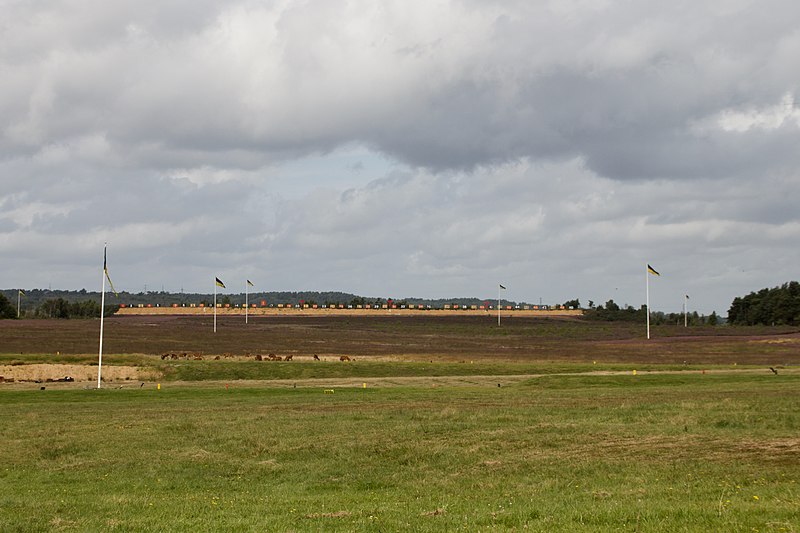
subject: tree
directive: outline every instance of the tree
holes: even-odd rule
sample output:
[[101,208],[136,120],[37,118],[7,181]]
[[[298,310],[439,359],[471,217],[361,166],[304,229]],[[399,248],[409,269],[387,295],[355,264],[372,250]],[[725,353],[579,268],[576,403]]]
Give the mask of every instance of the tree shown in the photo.
[[568,308],[572,307],[576,309],[580,309],[580,303],[579,299],[575,299],[566,301],[563,305]]
[[16,309],[3,294],[0,294],[0,319],[9,318],[16,318]]
[[711,315],[709,315],[707,323],[711,326],[715,326],[718,325],[719,320],[717,315],[715,311],[712,311]]

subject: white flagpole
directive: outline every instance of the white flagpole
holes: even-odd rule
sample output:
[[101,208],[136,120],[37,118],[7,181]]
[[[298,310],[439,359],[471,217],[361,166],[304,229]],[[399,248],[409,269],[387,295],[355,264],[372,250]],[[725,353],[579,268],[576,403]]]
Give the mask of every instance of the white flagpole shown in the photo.
[[98,367],[97,388],[100,389],[101,387],[102,355],[103,351],[103,339],[104,317],[105,282],[106,276],[106,260],[105,256],[106,252],[106,246],[104,246],[104,264],[101,273],[102,280],[101,301],[100,333],[99,338],[99,348]]
[[246,325],[248,322],[248,313],[249,309],[248,294],[248,284],[246,280],[245,286],[246,302],[245,307],[246,313],[245,311],[246,321]]
[[650,315],[649,292],[649,274],[648,265],[646,265],[645,273],[646,279],[646,301],[647,323],[647,339],[650,340]]
[[687,296],[689,296],[685,294],[684,297],[684,326],[685,328],[688,327],[688,305]]
[[501,320],[500,313],[500,307],[501,293],[501,289],[499,285],[498,286],[498,326],[500,326],[500,318]]
[[21,317],[20,316],[20,308],[21,292],[22,291],[18,290],[18,299],[17,314],[17,318]]
[[214,286],[214,301],[213,305],[214,309],[214,327],[213,331],[216,333],[217,327],[217,307],[216,303],[217,297],[217,286],[216,279],[215,277]]

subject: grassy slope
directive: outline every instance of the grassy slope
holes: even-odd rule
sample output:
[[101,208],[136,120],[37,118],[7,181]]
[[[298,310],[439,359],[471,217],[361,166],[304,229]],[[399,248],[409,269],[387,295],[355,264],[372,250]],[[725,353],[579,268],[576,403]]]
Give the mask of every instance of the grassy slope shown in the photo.
[[0,530],[108,530],[441,531],[445,530],[624,531],[797,531],[800,520],[799,375],[772,376],[689,374],[609,377],[551,376],[504,388],[434,388],[342,389],[327,395],[320,389],[208,388],[36,391],[0,390],[0,449],[4,450],[0,474]]

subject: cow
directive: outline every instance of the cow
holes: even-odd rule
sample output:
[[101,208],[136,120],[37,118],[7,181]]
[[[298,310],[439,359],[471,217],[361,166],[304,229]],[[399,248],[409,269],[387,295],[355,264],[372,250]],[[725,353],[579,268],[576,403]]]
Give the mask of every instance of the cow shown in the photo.
[[344,362],[348,362],[351,360],[347,355],[343,355],[341,356],[340,357],[340,361]]

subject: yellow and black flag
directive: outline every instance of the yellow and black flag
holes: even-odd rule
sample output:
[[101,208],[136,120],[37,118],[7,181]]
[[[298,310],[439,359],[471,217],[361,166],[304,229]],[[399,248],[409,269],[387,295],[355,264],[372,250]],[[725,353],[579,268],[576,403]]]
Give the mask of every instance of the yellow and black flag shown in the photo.
[[118,294],[114,287],[109,275],[107,267],[107,249],[108,248],[104,247],[104,261],[103,270],[111,288],[112,292],[114,292],[115,296],[118,296]]
[[660,273],[656,271],[653,267],[648,264],[647,267],[647,271],[651,274],[655,275],[656,276],[660,276]]
[[248,286],[254,286],[254,285],[249,279],[247,280],[246,281]]
[[20,289],[18,290],[19,296],[25,296],[25,294],[24,290]]
[[223,282],[217,277],[215,277],[215,282],[217,287],[218,286],[224,288],[226,288]]

